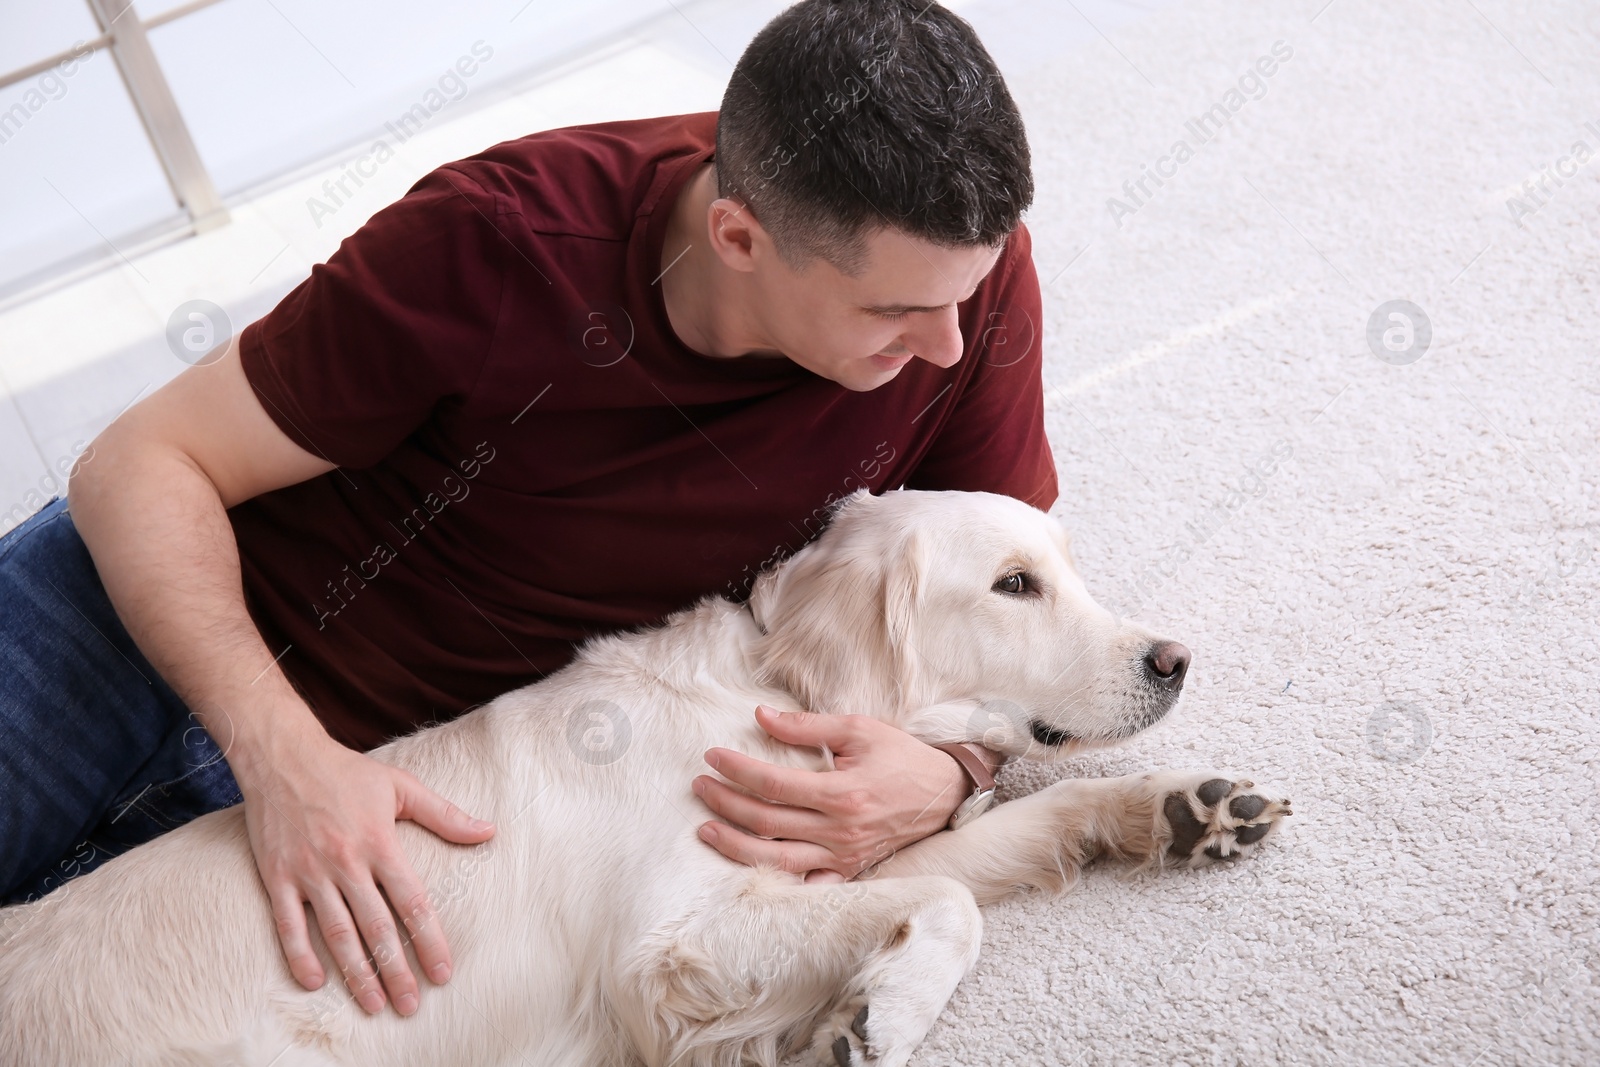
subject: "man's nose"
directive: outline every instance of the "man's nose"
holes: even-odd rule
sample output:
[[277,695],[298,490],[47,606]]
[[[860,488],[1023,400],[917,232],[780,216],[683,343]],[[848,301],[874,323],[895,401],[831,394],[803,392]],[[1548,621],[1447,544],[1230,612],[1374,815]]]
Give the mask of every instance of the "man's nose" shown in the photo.
[[919,357],[940,367],[950,367],[957,363],[962,355],[964,346],[956,305],[948,308],[919,315],[915,328],[902,335],[899,343]]

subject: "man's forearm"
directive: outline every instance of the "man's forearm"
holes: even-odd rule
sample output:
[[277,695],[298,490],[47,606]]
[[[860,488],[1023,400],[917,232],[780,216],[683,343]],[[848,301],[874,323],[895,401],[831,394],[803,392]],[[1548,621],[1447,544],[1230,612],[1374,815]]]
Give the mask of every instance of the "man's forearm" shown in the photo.
[[237,543],[217,488],[189,458],[170,448],[111,440],[97,444],[92,463],[82,464],[70,482],[69,510],[121,621],[147,659],[180,696],[221,747],[237,777],[246,777],[272,744],[295,740],[323,729],[281,671],[250,618],[244,601]]

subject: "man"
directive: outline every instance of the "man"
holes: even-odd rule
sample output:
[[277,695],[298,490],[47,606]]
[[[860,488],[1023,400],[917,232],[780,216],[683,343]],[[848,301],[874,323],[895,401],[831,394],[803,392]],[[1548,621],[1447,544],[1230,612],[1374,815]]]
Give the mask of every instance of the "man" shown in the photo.
[[[1057,483],[1042,425],[1039,289],[1020,216],[1033,197],[1024,127],[992,61],[965,22],[925,0],[806,0],[767,25],[740,59],[719,112],[537,133],[436,170],[367,224],[213,364],[189,369],[104,431],[72,479],[70,515],[58,500],[0,542],[0,766],[0,884],[10,900],[36,894],[185,819],[244,799],[250,839],[291,971],[309,989],[325,980],[309,935],[313,918],[353,993],[368,1011],[419,1006],[402,937],[434,983],[449,978],[450,952],[430,903],[399,845],[394,822],[408,818],[459,844],[483,842],[494,832],[412,778],[360,754],[388,738],[454,715],[561,667],[585,636],[653,622],[711,592],[743,597],[754,574],[815,536],[831,502],[861,487],[995,490],[1048,508]],[[723,749],[708,752],[709,769],[753,791],[746,797],[707,773],[693,785],[719,816],[701,835],[729,857],[837,880],[944,826],[970,786],[958,761],[875,719],[758,711],[775,738],[834,750],[835,772],[789,772]]]

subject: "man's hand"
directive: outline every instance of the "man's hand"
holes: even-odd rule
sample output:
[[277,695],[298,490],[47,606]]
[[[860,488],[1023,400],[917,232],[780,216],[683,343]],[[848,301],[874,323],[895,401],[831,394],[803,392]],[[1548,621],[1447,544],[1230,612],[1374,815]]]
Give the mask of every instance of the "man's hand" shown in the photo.
[[888,858],[894,851],[943,829],[969,790],[967,776],[955,759],[890,724],[863,715],[827,715],[804,712],[779,713],[767,707],[757,708],[757,721],[773,737],[794,745],[827,746],[834,753],[835,771],[825,772],[779,767],[729,749],[711,748],[704,757],[714,770],[756,795],[743,794],[708,774],[694,778],[693,791],[727,823],[709,821],[700,826],[700,836],[727,857],[746,864],[766,863],[797,873],[809,872],[806,881],[843,881]]
[[[273,752],[236,771],[244,798],[249,837],[271,904],[281,945],[293,976],[308,990],[322,986],[324,971],[311,946],[303,901],[311,903],[324,939],[353,996],[369,1013],[383,1010],[385,988],[400,1014],[411,1015],[418,1008],[418,984],[408,965],[402,939],[409,936],[421,966],[435,984],[447,981],[452,967],[448,945],[428,894],[401,848],[395,828],[396,819],[409,819],[454,843],[476,844],[494,835],[493,825],[472,818],[405,772],[347,748],[326,735],[307,732],[284,739]],[[402,934],[394,919],[398,913],[408,933]]]

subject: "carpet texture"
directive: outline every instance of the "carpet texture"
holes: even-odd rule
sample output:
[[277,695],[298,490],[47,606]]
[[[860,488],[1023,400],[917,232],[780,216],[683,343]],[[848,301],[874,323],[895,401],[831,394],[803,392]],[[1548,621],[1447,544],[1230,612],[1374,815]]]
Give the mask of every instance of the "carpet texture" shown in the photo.
[[[1170,720],[1126,747],[1056,766],[1013,765],[1002,778],[1012,796],[1058,779],[1214,765],[1286,789],[1297,813],[1275,840],[1239,867],[1131,878],[1097,866],[1064,898],[1027,898],[987,910],[985,952],[916,1057],[915,1064],[1572,1064],[1600,1062],[1596,647],[1600,552],[1596,483],[1600,398],[1600,5],[1495,1],[1206,3],[1178,4],[1011,79],[1034,145],[1040,192],[1030,219],[1045,296],[1049,430],[1063,486],[1059,504],[1091,589],[1106,604],[1190,645],[1196,656],[1183,702]],[[1410,323],[1374,313],[1393,300],[1411,301]]]

